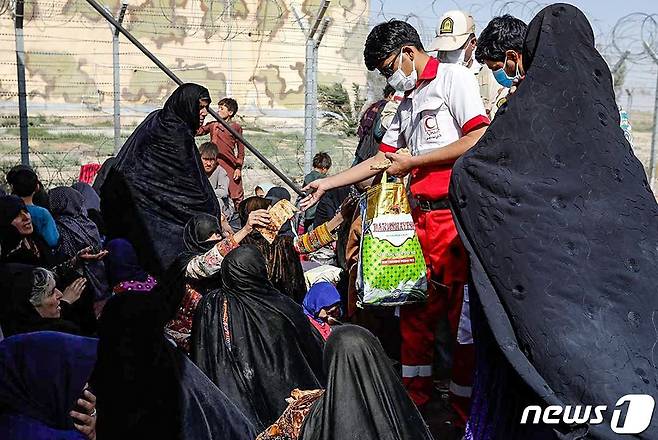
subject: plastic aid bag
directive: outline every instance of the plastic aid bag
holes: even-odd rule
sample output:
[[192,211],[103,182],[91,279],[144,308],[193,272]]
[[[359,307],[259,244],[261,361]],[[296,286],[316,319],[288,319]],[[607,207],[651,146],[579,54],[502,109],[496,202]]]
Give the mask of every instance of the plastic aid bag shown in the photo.
[[359,207],[362,218],[362,232],[356,284],[359,292],[357,302],[358,307],[371,306],[394,306],[427,301],[427,279],[426,264],[416,232],[404,185],[398,182],[390,183],[386,181],[386,172],[381,183],[370,188],[362,198]]

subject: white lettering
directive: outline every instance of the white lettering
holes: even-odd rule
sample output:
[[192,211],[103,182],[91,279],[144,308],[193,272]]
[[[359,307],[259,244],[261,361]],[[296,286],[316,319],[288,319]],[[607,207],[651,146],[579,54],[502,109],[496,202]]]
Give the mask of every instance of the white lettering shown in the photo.
[[551,405],[544,410],[544,414],[542,418],[542,421],[547,424],[559,424],[560,420],[559,416],[562,412],[563,408],[558,405]]
[[526,424],[527,422],[528,417],[531,411],[534,411],[535,413],[534,417],[531,423],[534,424],[538,424],[541,417],[542,412],[542,408],[539,406],[535,405],[531,405],[531,406],[526,407],[523,412],[521,420],[521,424]]
[[[604,413],[607,409],[606,405],[592,406],[568,405],[564,407],[557,405],[552,405],[543,409],[535,404],[524,408],[521,419],[521,424],[531,423],[536,425],[541,421],[546,424],[558,424],[562,422],[568,425],[577,424],[587,424],[596,425],[604,422]],[[645,431],[651,423],[656,401],[649,395],[632,394],[624,396],[617,401],[612,417],[611,424],[612,431],[619,434],[639,434]],[[628,403],[625,420],[620,426],[623,411],[620,407]],[[528,421],[532,417],[532,421]]]
[[[564,416],[563,414],[563,419],[566,424],[583,424],[588,422],[590,416],[591,410],[591,406],[582,406],[578,405],[575,406],[573,415],[572,417],[571,412],[572,406],[566,406]],[[581,417],[581,409],[585,409]]]
[[614,409],[611,424],[611,428],[615,433],[622,434],[639,434],[645,431],[650,425],[655,405],[653,397],[649,395],[625,395],[617,401],[615,407],[617,408],[628,402],[628,407],[625,420],[623,426],[619,426],[622,410]]
[[603,405],[604,406],[597,406],[594,408],[595,418],[591,420],[590,421],[591,424],[599,424],[603,422],[604,420],[603,416],[603,412],[607,409],[607,406]]

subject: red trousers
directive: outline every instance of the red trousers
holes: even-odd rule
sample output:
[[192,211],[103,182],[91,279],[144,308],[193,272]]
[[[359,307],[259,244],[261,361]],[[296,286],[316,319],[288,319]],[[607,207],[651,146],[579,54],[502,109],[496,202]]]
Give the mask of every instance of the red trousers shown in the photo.
[[[403,366],[403,381],[411,397],[417,405],[426,404],[430,399],[433,386],[432,368],[437,324],[440,319],[447,317],[455,342],[462,308],[464,286],[467,280],[468,262],[466,252],[458,235],[449,210],[438,210],[426,212],[416,209],[413,213],[416,229],[428,268],[429,282],[428,303],[400,307],[400,324],[402,341],[401,354],[401,362]],[[471,346],[457,346],[454,351],[453,370],[451,389],[451,403],[463,424],[467,418],[474,367],[474,350]]]

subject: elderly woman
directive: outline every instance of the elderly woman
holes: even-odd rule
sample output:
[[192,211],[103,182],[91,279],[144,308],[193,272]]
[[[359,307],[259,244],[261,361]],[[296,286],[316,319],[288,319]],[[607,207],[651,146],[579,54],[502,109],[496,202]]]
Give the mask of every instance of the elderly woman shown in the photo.
[[78,278],[62,292],[56,287],[54,274],[46,269],[13,264],[3,266],[0,272],[0,285],[3,291],[0,323],[5,336],[21,333],[48,330],[77,334],[81,333],[75,314],[71,313],[70,308],[79,298],[86,285],[85,278]]
[[97,340],[55,332],[36,332],[28,334],[12,336],[0,342],[0,416],[0,437],[4,440],[94,440],[96,436],[95,431],[95,397],[85,388],[96,360]]

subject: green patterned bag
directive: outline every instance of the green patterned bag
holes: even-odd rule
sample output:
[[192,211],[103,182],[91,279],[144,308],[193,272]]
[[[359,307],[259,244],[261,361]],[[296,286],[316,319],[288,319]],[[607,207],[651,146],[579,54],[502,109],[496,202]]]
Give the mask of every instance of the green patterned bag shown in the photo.
[[384,174],[381,183],[370,188],[360,202],[360,209],[362,217],[362,231],[358,272],[356,283],[359,292],[357,303],[359,307],[372,305],[381,306],[393,306],[426,301],[427,291],[426,265],[416,232],[404,185],[400,183],[388,183]]

